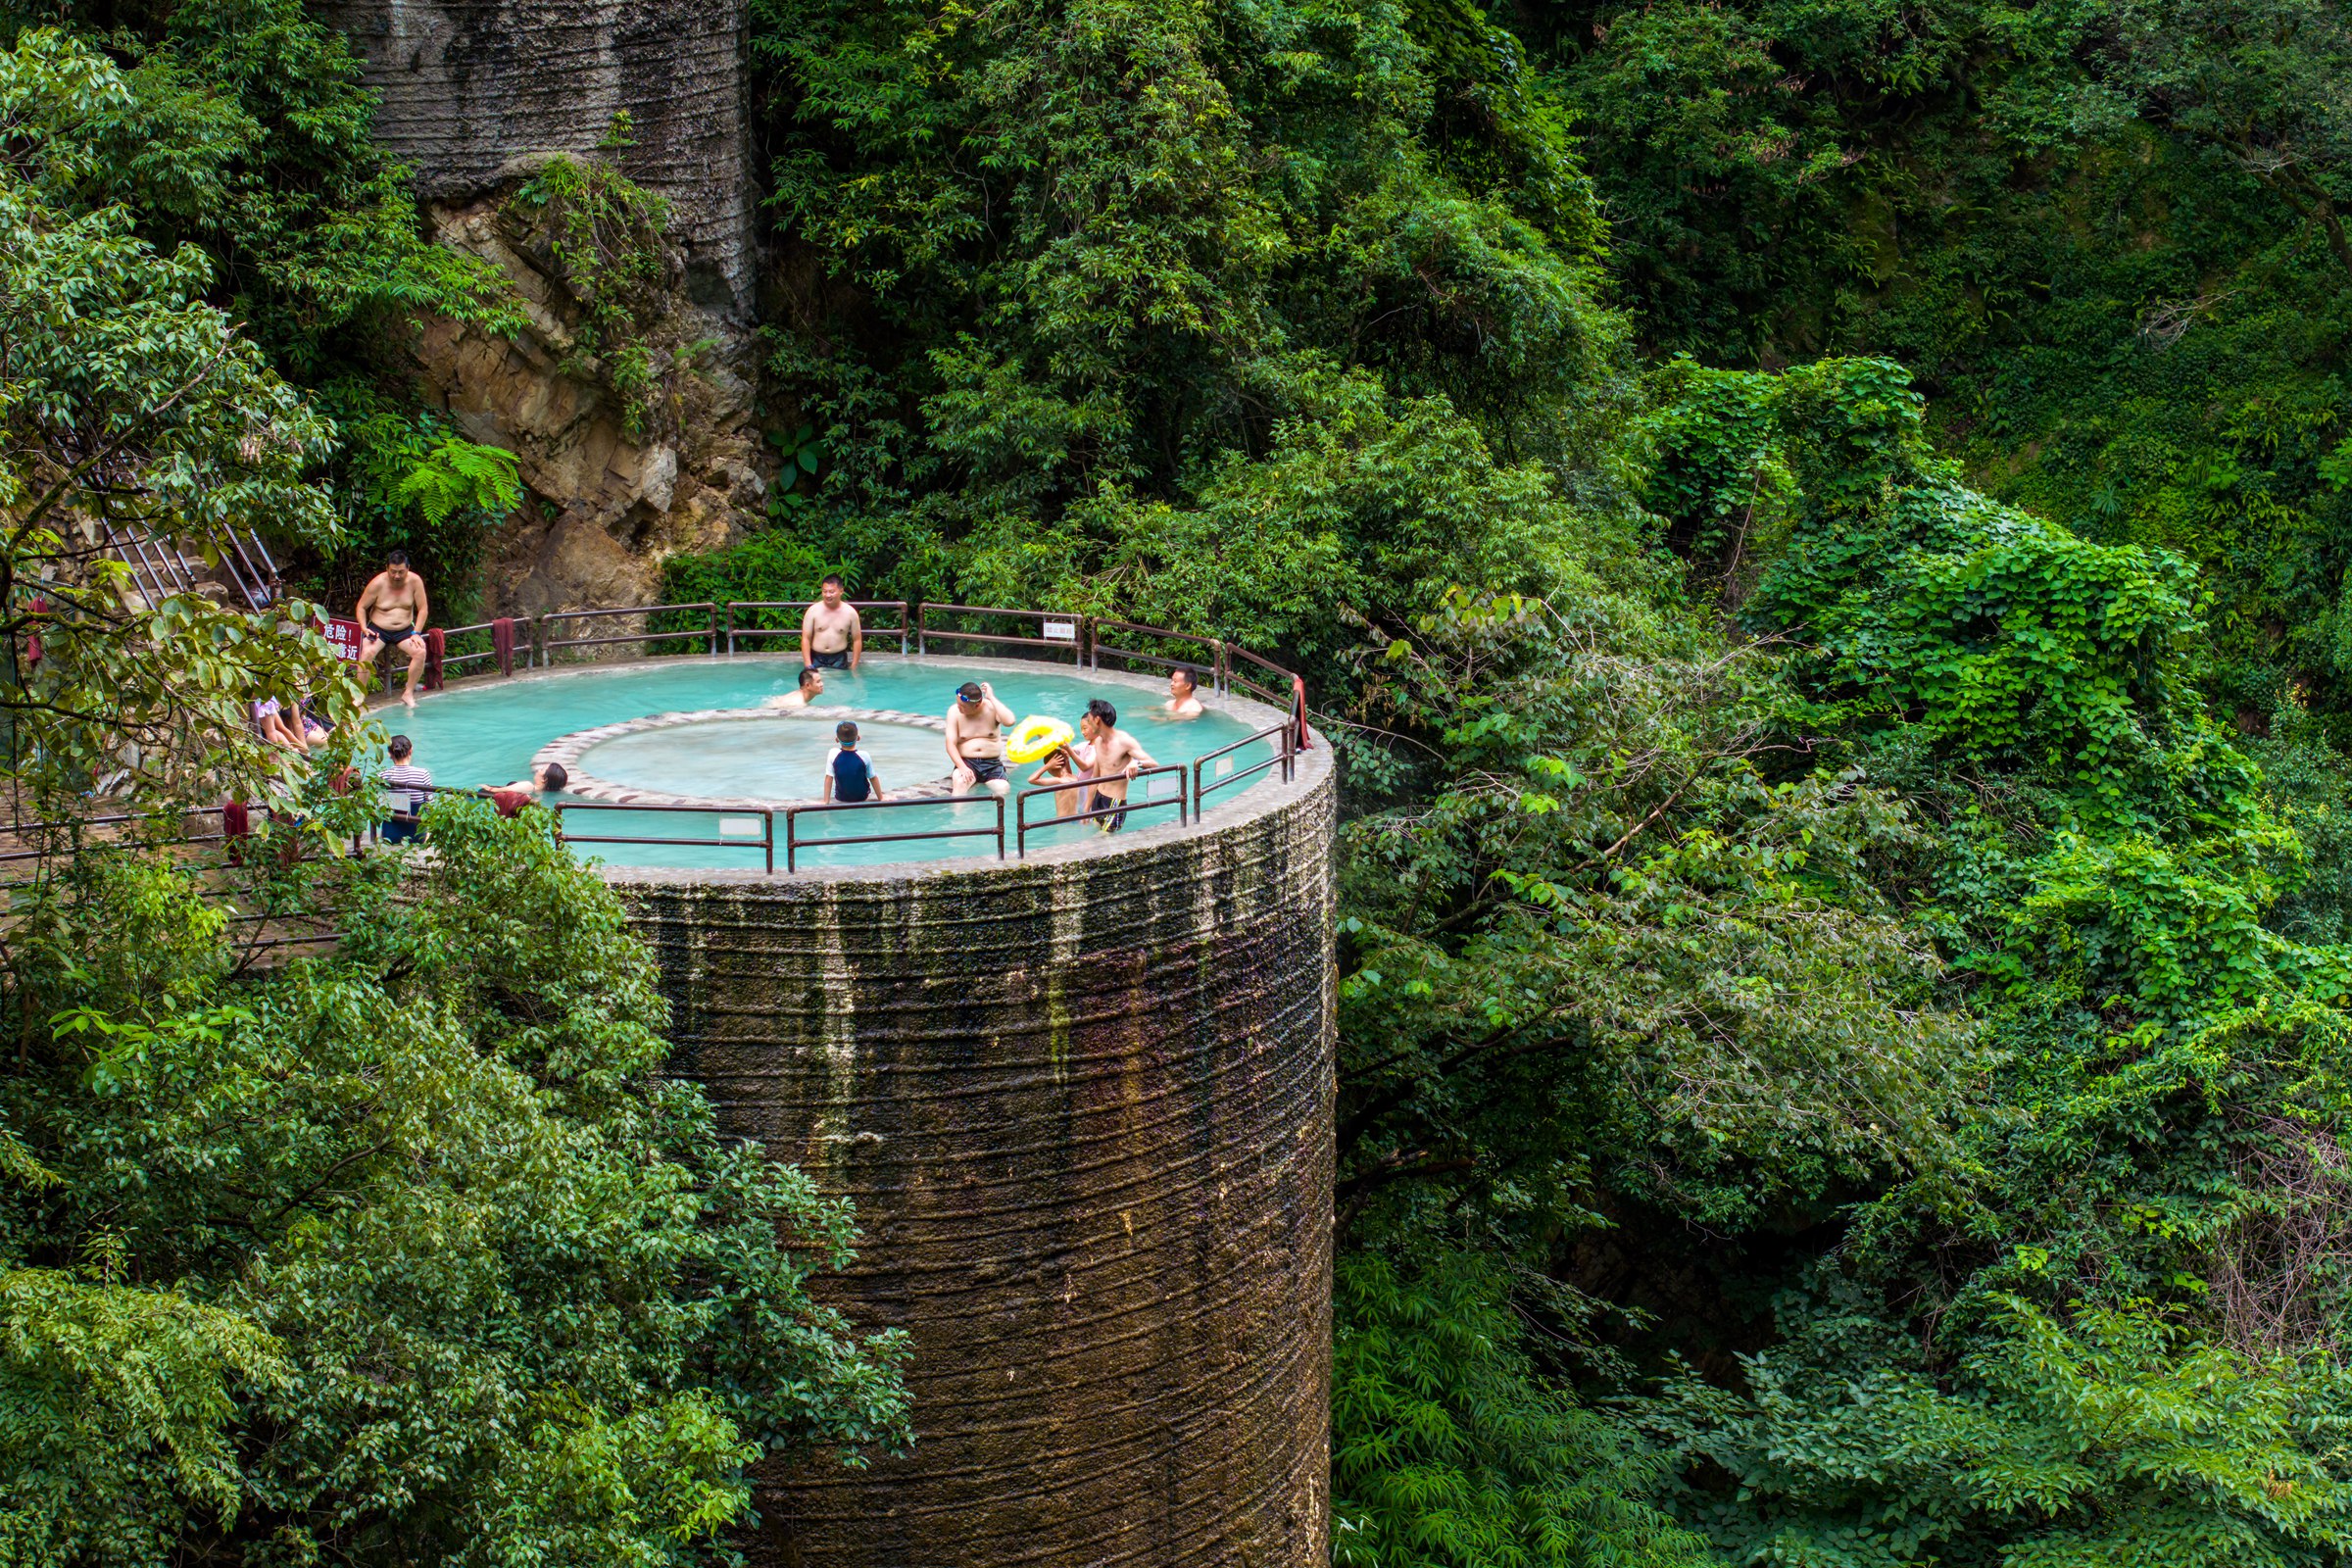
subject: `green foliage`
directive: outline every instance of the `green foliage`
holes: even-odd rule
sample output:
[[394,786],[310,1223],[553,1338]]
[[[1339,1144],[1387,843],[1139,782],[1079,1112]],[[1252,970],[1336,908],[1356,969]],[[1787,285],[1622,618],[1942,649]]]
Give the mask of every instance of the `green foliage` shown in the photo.
[[2139,1306],[2053,1315],[2013,1297],[1989,1300],[1989,1320],[1957,1363],[1939,1365],[1860,1301],[1792,1298],[1783,1303],[1784,1344],[1741,1359],[1745,1392],[1729,1395],[1685,1372],[1663,1397],[1641,1406],[1646,1422],[1686,1465],[1700,1461],[1719,1484],[1686,1491],[1678,1500],[1727,1561],[1817,1562],[1886,1568],[1926,1561],[2061,1568],[2162,1561],[2196,1568],[2335,1562],[2352,1537],[2352,1479],[2340,1445],[2352,1384],[2326,1358],[2252,1357],[2187,1341],[2178,1326]]
[[1660,1460],[1619,1424],[1544,1382],[1528,1361],[1492,1262],[1476,1253],[1438,1251],[1404,1274],[1375,1253],[1343,1258],[1335,1284],[1333,1503],[1335,1563],[1347,1568],[1676,1568],[1707,1562],[1699,1543],[1637,1497],[1662,1481]]
[[[1081,596],[1094,562],[1118,574],[1183,566],[1187,535],[1160,528],[1173,559],[1135,561],[1135,533],[1207,499],[1233,459],[1309,440],[1302,429],[1387,397],[1399,423],[1448,405],[1509,461],[1556,456],[1598,434],[1594,413],[1616,399],[1620,323],[1594,303],[1598,216],[1539,84],[1475,13],[1422,10],[1055,1],[973,14],[819,0],[763,0],[755,7],[754,53],[768,72],[779,152],[771,200],[785,243],[818,260],[831,277],[815,316],[780,338],[772,367],[826,444],[825,504],[859,556],[854,576],[895,594],[1000,593],[1041,581]],[[1415,29],[1479,40],[1433,67]],[[1475,76],[1443,78],[1493,110],[1439,109],[1440,69]]]
[[[10,1070],[0,1078],[0,1111],[58,1180],[0,1198],[0,1249],[12,1313],[0,1438],[28,1459],[0,1473],[0,1512],[32,1561],[175,1562],[188,1553],[649,1564],[727,1560],[716,1539],[749,1509],[746,1465],[769,1454],[858,1455],[906,1441],[899,1338],[858,1335],[807,1286],[851,1257],[852,1215],[757,1147],[721,1139],[700,1090],[661,1074],[662,1004],[616,900],[530,815],[502,821],[482,802],[449,801],[429,813],[440,855],[420,864],[316,862],[307,875],[336,882],[348,935],[336,956],[250,973],[193,878],[160,861],[87,857],[46,887],[30,940],[12,946]],[[155,1329],[157,1357],[112,1368],[92,1364],[104,1334]],[[83,1255],[138,1287],[61,1284]]]
[[[315,695],[330,723],[351,714],[359,699],[298,602],[282,606],[283,623],[245,616],[193,592],[152,603],[133,591],[122,562],[94,558],[109,528],[142,528],[217,553],[230,531],[264,521],[298,537],[329,538],[335,525],[327,495],[305,475],[326,453],[330,427],[219,310],[201,300],[211,267],[193,246],[161,254],[136,237],[119,207],[81,215],[54,206],[44,193],[84,150],[41,131],[64,104],[124,105],[130,89],[106,61],[54,32],[33,32],[0,58],[0,622],[13,652],[0,678],[8,777],[40,808],[133,781],[176,798],[266,787],[288,763],[251,731],[246,706],[255,694]],[[25,637],[40,638],[41,658],[31,662]]]
[[[75,80],[12,116],[11,140],[40,150],[42,195],[63,209],[87,212],[120,206],[161,251],[193,244],[213,259],[208,286],[281,370],[309,377],[378,331],[403,326],[412,312],[432,311],[495,323],[503,318],[505,290],[492,272],[425,240],[403,177],[371,141],[372,105],[341,34],[307,16],[297,0],[179,0],[126,24],[107,6],[83,32],[25,25],[15,7],[0,8],[0,40],[58,62]],[[101,45],[122,67],[112,70],[89,51]]]
[[1782,3],[1622,5],[1602,0],[1539,13],[1537,59],[1555,67],[1613,219],[1613,247],[1648,341],[1722,363],[1775,368],[1825,354],[1886,355],[1914,368],[1933,398],[1931,429],[1987,494],[2066,522],[2090,541],[2161,545],[2206,568],[2217,689],[2250,718],[2277,710],[2290,680],[2330,715],[2339,708],[2345,649],[2339,601],[2352,514],[2323,466],[2339,446],[2347,319],[2342,234],[2345,26],[2340,8],[2295,0],[2111,0],[2021,7],[1998,0],[1940,0],[1924,8]]

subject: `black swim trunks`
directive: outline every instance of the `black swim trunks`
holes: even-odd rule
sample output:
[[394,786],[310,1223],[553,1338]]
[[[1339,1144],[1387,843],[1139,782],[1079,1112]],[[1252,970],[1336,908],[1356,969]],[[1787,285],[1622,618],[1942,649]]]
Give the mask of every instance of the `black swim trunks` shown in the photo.
[[[1100,791],[1090,791],[1088,810],[1107,810],[1122,804]],[[1119,831],[1123,826],[1128,812],[1121,808],[1115,814],[1105,818],[1093,818],[1104,833]]]
[[416,635],[416,628],[413,625],[396,629],[383,628],[371,620],[367,624],[369,634],[389,647],[396,647],[412,636]]
[[996,757],[964,759],[964,765],[972,770],[977,785],[985,785],[991,782],[1007,779],[1007,771],[1004,759]]
[[850,666],[850,652],[845,650],[830,652],[813,652],[810,657],[811,666],[827,670],[848,670]]

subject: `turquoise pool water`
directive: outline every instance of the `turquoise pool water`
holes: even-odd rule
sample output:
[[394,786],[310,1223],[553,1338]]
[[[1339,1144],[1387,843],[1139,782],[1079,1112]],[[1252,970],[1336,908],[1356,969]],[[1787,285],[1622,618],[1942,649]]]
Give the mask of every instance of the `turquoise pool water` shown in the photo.
[[[542,678],[487,681],[421,698],[414,713],[393,706],[376,713],[389,733],[407,733],[437,785],[500,785],[527,777],[533,755],[559,736],[627,719],[672,711],[749,708],[794,690],[800,665],[796,660],[742,656],[706,661],[587,666]],[[1037,671],[974,670],[950,660],[869,656],[858,672],[829,671],[820,705],[944,716],[964,678],[986,679],[1020,718],[1047,715],[1075,726],[1089,700],[1105,697],[1155,761],[1181,764],[1246,737],[1251,727],[1219,712],[1178,721],[1153,710],[1164,695],[1042,666]],[[719,722],[620,736],[593,748],[583,761],[597,776],[618,783],[695,795],[815,798],[834,720],[785,712],[772,721]],[[799,864],[804,867],[995,857],[996,806],[983,797],[799,818]],[[565,812],[566,833],[576,837],[691,839],[683,845],[575,844],[575,853],[622,865],[760,869],[759,817],[714,808],[686,811],[603,808]],[[861,740],[892,792],[939,778],[949,770],[942,736],[930,729],[868,723]],[[906,843],[826,845],[826,839],[950,829],[986,829],[989,836]],[[1096,828],[1081,824],[1030,830],[1031,849],[1086,840]],[[1221,772],[1241,770],[1272,754],[1267,741],[1210,765]],[[1175,779],[1162,776],[1138,787],[1141,798],[1173,799]],[[1135,827],[1175,820],[1173,805],[1137,812]],[[1033,825],[1053,815],[1050,795],[1027,806]],[[775,816],[776,869],[785,869],[784,818]],[[1005,802],[1006,852],[1012,854],[1014,802]],[[1263,779],[1263,775],[1211,797],[1213,805]],[[1016,786],[1035,769],[1016,767]]]

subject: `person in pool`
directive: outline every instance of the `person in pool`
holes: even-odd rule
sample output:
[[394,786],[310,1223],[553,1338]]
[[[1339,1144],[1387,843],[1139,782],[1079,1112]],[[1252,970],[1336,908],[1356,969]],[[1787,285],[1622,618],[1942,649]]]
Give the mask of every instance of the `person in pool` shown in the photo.
[[[1092,699],[1080,722],[1081,731],[1090,748],[1089,768],[1093,784],[1088,809],[1105,810],[1126,805],[1129,783],[1138,772],[1157,765],[1132,734],[1116,729],[1116,708],[1105,699]],[[1123,826],[1127,815],[1123,809],[1108,817],[1096,819],[1104,833],[1116,832]]]
[[952,765],[955,793],[963,794],[979,786],[999,795],[1008,794],[1010,787],[1004,760],[1004,743],[1000,731],[1016,720],[1013,712],[995,697],[991,683],[966,681],[957,691],[956,701],[945,716],[945,745]]
[[402,702],[410,709],[416,708],[416,688],[426,658],[425,632],[429,611],[428,595],[422,578],[411,569],[406,552],[393,550],[387,553],[385,568],[368,581],[358,601],[354,616],[366,630],[359,659],[362,666],[370,666],[380,651],[388,646],[404,652],[410,665]]
[[820,584],[820,600],[806,610],[802,625],[801,643],[804,664],[825,669],[856,670],[862,654],[862,626],[858,611],[844,602],[845,586],[839,575],[827,575]]
[[500,817],[514,817],[523,807],[543,794],[562,792],[568,784],[568,773],[559,762],[534,765],[530,777],[500,787],[490,788],[486,792]]
[[800,709],[811,706],[824,690],[823,672],[814,665],[805,665],[800,673],[798,690],[793,693],[766,699],[761,706],[772,709]]
[[1063,785],[1070,787],[1057,789],[1054,798],[1055,816],[1066,819],[1083,809],[1083,786],[1090,776],[1083,769],[1070,746],[1062,745],[1054,748],[1043,764],[1027,781],[1029,788]]
[[1171,718],[1188,719],[1201,716],[1205,710],[1198,696],[1197,680],[1192,670],[1180,667],[1171,670],[1169,678],[1169,697],[1162,710]]
[[822,798],[829,804],[878,803],[886,800],[878,775],[858,746],[859,730],[856,722],[845,720],[836,725],[836,746],[827,755]]

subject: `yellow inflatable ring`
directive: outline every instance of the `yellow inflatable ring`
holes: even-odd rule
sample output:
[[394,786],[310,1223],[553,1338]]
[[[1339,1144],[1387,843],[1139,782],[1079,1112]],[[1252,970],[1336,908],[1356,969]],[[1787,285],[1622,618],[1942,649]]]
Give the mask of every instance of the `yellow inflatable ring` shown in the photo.
[[1006,743],[1006,756],[1013,762],[1023,764],[1042,760],[1056,748],[1070,743],[1074,736],[1071,728],[1063,721],[1044,716],[1032,716],[1018,725]]

